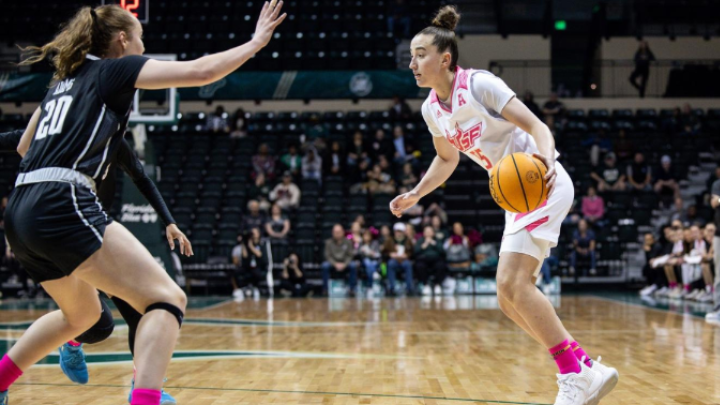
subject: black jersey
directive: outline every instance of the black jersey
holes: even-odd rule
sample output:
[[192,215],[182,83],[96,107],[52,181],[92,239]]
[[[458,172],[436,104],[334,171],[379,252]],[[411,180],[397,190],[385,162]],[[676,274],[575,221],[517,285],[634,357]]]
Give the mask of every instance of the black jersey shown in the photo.
[[41,106],[42,111],[33,140],[27,154],[21,163],[20,171],[24,173],[43,168],[58,167],[76,170],[94,179],[100,179],[109,163],[108,157],[114,154],[119,146],[127,124],[135,91],[135,82],[140,71],[148,59],[141,56],[129,56],[117,59],[99,59],[89,55],[86,61],[69,77],[54,84],[49,90]]
[[[127,173],[135,185],[156,211],[166,226],[175,222],[158,188],[145,172],[143,165],[139,158],[128,142],[123,137],[115,154],[110,156],[107,173],[99,180],[97,186],[99,199],[103,207],[107,210],[112,204],[115,196],[116,178],[113,164]],[[16,150],[24,131],[19,129],[5,133],[0,133],[0,151]]]

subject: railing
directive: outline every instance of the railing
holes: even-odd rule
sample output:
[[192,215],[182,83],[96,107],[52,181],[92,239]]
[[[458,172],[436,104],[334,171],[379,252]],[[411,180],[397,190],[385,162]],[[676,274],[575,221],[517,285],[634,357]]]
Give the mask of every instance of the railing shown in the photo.
[[[546,97],[557,88],[558,83],[552,83],[552,63],[548,60],[499,60],[490,62],[489,70],[504,80],[517,94],[521,95],[529,89],[536,97]],[[594,84],[597,89],[583,89],[582,94],[586,97],[639,97],[638,90],[630,84],[629,78],[635,68],[634,60],[602,60],[595,63],[593,67],[592,79],[588,86]],[[645,96],[650,98],[665,97],[671,72],[692,66],[699,67],[720,68],[720,60],[710,59],[691,59],[687,60],[659,60],[651,63]],[[570,96],[575,97],[579,89],[569,88]],[[572,69],[572,67],[563,66],[563,69]],[[581,73],[584,68],[576,67]]]

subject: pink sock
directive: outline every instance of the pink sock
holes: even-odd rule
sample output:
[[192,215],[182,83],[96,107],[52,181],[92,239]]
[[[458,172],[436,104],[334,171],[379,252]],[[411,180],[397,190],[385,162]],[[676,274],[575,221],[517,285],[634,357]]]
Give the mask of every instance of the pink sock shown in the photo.
[[672,289],[676,288],[678,283],[676,282],[670,282],[669,285],[671,289]]
[[549,351],[557,365],[561,374],[580,373],[581,369],[580,365],[574,353],[568,340],[564,340],[563,342],[549,349]]
[[[582,348],[576,341],[574,341],[570,343],[572,349],[578,361],[582,361],[587,365],[585,366],[592,367],[592,360],[590,357]],[[584,361],[583,361],[583,357],[584,357]]]
[[8,391],[8,389],[23,373],[6,354],[0,361],[0,392]]
[[161,390],[139,389],[134,389],[132,393],[132,401],[131,405],[159,405],[161,397]]
[[686,292],[690,292],[690,286],[691,285],[687,284],[685,286],[684,284],[684,289]]
[[73,340],[67,342],[70,346],[75,347],[81,346],[82,344],[82,343],[77,342]]

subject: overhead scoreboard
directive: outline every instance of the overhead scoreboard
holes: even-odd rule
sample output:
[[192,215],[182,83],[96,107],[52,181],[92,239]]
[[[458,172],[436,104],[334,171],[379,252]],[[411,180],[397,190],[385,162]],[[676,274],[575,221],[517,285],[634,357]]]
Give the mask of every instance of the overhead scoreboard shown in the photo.
[[116,4],[120,6],[130,12],[135,16],[136,16],[141,23],[146,24],[149,22],[149,4],[150,0],[102,0],[102,4]]

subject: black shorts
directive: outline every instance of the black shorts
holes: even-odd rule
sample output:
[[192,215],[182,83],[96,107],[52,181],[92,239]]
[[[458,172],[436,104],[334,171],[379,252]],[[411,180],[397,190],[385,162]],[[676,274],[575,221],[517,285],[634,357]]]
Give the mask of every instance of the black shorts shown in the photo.
[[113,221],[104,211],[94,192],[84,186],[60,182],[46,182],[16,187],[11,196],[5,212],[5,228],[8,241],[16,257],[36,283],[59,279],[69,275],[102,246],[105,228]]

